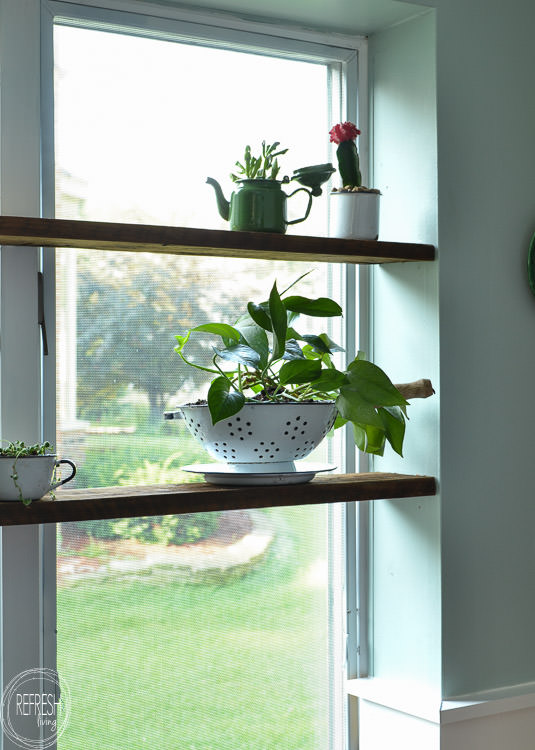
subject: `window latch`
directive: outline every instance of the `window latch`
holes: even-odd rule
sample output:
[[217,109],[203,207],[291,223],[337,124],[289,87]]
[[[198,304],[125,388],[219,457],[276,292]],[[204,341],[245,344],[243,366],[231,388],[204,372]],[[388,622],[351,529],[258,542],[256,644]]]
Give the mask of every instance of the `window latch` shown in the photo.
[[44,356],[48,355],[48,348],[46,326],[44,311],[44,294],[43,290],[44,278],[42,272],[38,272],[38,325],[40,326],[41,332],[43,351]]

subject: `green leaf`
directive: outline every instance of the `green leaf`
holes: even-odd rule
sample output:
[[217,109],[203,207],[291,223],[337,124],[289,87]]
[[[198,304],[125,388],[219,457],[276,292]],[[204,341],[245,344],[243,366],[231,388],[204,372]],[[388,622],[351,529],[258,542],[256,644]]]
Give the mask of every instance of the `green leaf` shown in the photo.
[[272,324],[270,316],[266,310],[263,305],[258,305],[252,302],[248,302],[247,309],[250,316],[256,324],[265,330],[272,331]]
[[184,335],[175,335],[175,339],[178,341],[178,345],[174,347],[174,351],[178,353],[182,352],[183,349],[189,339],[191,331],[189,331]]
[[382,419],[386,437],[395,452],[402,456],[402,449],[405,432],[405,419],[402,410],[398,407],[385,407],[378,410],[379,415]]
[[341,415],[353,423],[356,443],[360,449],[372,454],[383,455],[386,439],[390,443],[395,451],[401,455],[405,426],[404,408],[407,403],[383,371],[375,365],[363,359],[357,359],[352,362],[347,371],[347,382],[340,387],[340,394],[336,402]]
[[342,315],[342,309],[338,303],[328,298],[322,298],[312,299],[301,296],[291,296],[284,299],[283,303],[287,310],[301,314],[316,317],[333,317]]
[[337,344],[325,333],[318,335],[307,334],[301,335],[292,327],[288,327],[287,336],[299,340],[304,341],[318,353],[321,354],[330,354],[337,351],[344,351],[343,347],[342,347]]
[[306,344],[306,345],[302,347],[302,351],[305,358],[310,359],[316,359],[322,361],[323,357],[327,357],[330,355],[326,354],[319,353],[314,349],[310,345]]
[[268,338],[264,329],[257,324],[249,315],[243,317],[234,325],[240,332],[245,343],[259,354],[259,359],[258,365],[260,369],[266,369],[269,355],[269,345]]
[[357,445],[358,449],[365,453],[366,450],[366,433],[364,429],[357,424],[353,424],[353,431],[355,444]]
[[385,442],[385,435],[383,430],[371,425],[365,425],[364,429],[366,437],[366,444],[365,451],[370,454],[378,455],[382,456],[384,452]]
[[308,334],[304,334],[306,335],[299,336],[299,339],[305,341],[317,352],[321,354],[330,354],[331,352],[329,347],[323,340],[320,336]]
[[247,345],[239,344],[224,349],[220,349],[213,347],[214,352],[220,357],[225,360],[238,363],[256,369],[260,366],[260,354]]
[[245,398],[243,394],[231,389],[231,382],[225,377],[221,376],[213,380],[208,391],[208,404],[213,424],[214,424],[239,412],[245,403]]
[[328,348],[330,353],[341,352],[345,351],[345,349],[332,340],[326,333],[321,333],[319,337]]
[[294,360],[284,363],[279,372],[279,378],[282,385],[291,384],[299,384],[308,383],[318,378],[321,371],[321,363],[318,361],[304,360]]
[[269,304],[269,313],[273,328],[273,349],[271,361],[275,361],[283,356],[285,349],[287,326],[287,316],[286,309],[283,304],[277,290],[276,282],[275,282],[270,293]]
[[226,344],[229,341],[239,342],[240,336],[240,332],[231,325],[223,323],[206,323],[208,324],[203,324],[191,329],[192,331],[205,332],[221,336]]
[[404,406],[408,403],[383,371],[373,363],[363,360],[354,360],[349,366],[347,372],[349,387],[359,394],[360,398],[368,403],[378,407],[381,406]]
[[356,424],[353,424],[353,431],[355,443],[360,450],[367,453],[378,455],[383,455],[385,442],[385,437],[383,432],[377,428],[370,426],[364,426]]
[[337,415],[332,429],[335,430],[347,424],[347,420],[345,419],[338,413]]
[[373,405],[368,403],[365,399],[361,398],[360,394],[346,384],[340,387],[339,395],[336,401],[337,408],[342,416],[349,421],[362,425],[371,425],[381,429],[383,428],[383,423],[376,410]]
[[[292,327],[287,327],[287,337],[306,342],[309,345],[317,352],[321,354],[331,354],[327,341],[330,341],[326,334],[316,335],[307,334],[301,335]],[[327,342],[322,338],[326,336]]]
[[286,350],[283,359],[287,360],[306,359],[301,348],[295,339],[288,339],[286,342]]
[[327,392],[339,389],[343,384],[347,382],[347,378],[346,374],[335,369],[323,369],[318,379],[313,381],[312,384],[315,390]]

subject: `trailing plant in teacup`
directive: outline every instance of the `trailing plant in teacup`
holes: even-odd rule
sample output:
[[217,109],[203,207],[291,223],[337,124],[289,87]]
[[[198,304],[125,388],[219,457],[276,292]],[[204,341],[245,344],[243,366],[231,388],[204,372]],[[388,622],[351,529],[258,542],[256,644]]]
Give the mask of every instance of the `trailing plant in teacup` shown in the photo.
[[[199,325],[175,337],[178,343],[175,350],[186,365],[208,372],[213,376],[208,390],[207,401],[213,425],[236,414],[249,402],[287,402],[334,401],[337,409],[336,428],[348,422],[352,425],[356,444],[362,451],[382,455],[387,441],[401,456],[405,427],[407,402],[385,373],[377,366],[367,360],[362,352],[342,370],[333,361],[333,354],[344,350],[320,329],[316,334],[300,334],[298,317],[325,318],[342,316],[342,309],[336,301],[326,297],[314,299],[288,293],[296,282],[279,294],[276,281],[267,300],[259,303],[248,301],[242,314],[234,323],[212,322]],[[211,363],[194,362],[186,355],[189,339],[193,335],[215,335],[220,342],[212,347]]]
[[13,459],[11,478],[16,489],[19,495],[19,499],[26,505],[31,504],[31,499],[23,497],[22,489],[19,483],[19,477],[17,471],[17,462],[19,458],[34,456],[44,456],[51,452],[53,446],[47,441],[42,443],[38,443],[27,446],[23,441],[9,441],[5,447],[0,447],[0,457],[8,457]]
[[[62,459],[58,461],[51,444],[47,441],[30,445],[26,445],[23,441],[4,441],[8,444],[0,449],[0,462],[4,459],[8,462],[6,467],[2,462],[0,466],[0,500],[12,500],[19,499],[26,505],[74,478],[76,471],[75,465],[69,459]],[[65,479],[59,481],[55,479],[56,467],[64,463],[68,464],[71,468],[71,475]]]

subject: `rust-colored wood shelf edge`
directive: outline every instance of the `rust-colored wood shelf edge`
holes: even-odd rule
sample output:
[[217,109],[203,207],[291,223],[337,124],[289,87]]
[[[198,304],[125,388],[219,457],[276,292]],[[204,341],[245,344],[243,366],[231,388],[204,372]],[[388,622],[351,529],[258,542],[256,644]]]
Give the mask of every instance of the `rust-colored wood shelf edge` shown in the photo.
[[344,239],[219,230],[72,220],[30,218],[10,216],[0,216],[0,244],[94,249],[243,258],[360,263],[366,264],[375,263],[431,261],[436,257],[434,245],[425,244]]
[[318,477],[304,485],[217,487],[204,483],[142,487],[118,487],[87,490],[58,491],[56,499],[46,498],[26,506],[18,502],[0,502],[0,525],[18,525],[158,515],[170,515],[196,512],[319,504],[323,503],[432,496],[436,494],[436,480],[429,476],[390,474],[385,473],[364,473]]

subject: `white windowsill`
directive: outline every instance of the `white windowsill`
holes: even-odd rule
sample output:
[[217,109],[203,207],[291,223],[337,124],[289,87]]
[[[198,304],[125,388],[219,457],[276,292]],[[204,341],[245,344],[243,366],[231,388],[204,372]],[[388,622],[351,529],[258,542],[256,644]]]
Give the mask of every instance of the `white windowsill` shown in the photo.
[[438,691],[414,683],[376,678],[361,678],[346,681],[346,694],[437,724],[446,724],[524,709],[535,708],[535,682],[523,684],[445,700],[441,700]]
[[371,677],[348,680],[346,684],[346,690],[348,694],[424,720],[439,724],[441,703],[439,692],[410,682],[383,679]]

